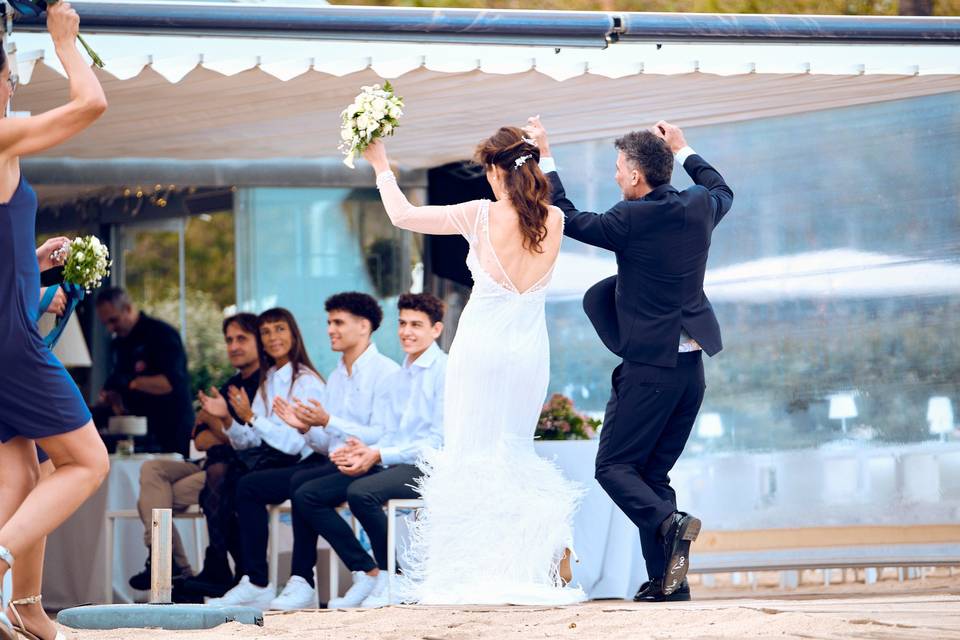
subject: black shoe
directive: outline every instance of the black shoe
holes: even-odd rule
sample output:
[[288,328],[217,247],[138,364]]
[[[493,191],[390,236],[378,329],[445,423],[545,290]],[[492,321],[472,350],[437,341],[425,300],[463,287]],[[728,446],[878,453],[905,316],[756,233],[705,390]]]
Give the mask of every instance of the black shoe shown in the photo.
[[698,537],[701,527],[701,521],[695,517],[682,512],[675,512],[661,524],[660,530],[665,550],[666,565],[662,582],[664,595],[668,596],[676,591],[684,580],[689,567],[689,560],[690,544]]
[[[148,554],[144,569],[139,573],[131,577],[128,582],[132,589],[144,591],[150,591],[152,583],[152,571],[151,556]],[[179,566],[174,563],[172,569],[172,581],[175,582],[184,580],[190,576],[189,570]]]
[[220,553],[208,547],[206,551],[203,570],[197,576],[186,579],[184,586],[186,591],[208,597],[221,597],[236,584],[236,580],[227,560],[226,554]]
[[638,591],[632,599],[636,602],[665,602],[688,601],[692,600],[688,583],[685,578],[672,594],[668,595],[663,594],[662,585],[661,580],[649,580],[641,585]]

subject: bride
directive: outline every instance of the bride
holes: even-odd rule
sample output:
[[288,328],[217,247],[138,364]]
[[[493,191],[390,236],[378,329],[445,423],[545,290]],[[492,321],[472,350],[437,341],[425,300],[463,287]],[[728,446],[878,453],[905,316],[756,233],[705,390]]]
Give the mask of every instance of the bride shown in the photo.
[[497,198],[444,206],[412,206],[398,186],[381,140],[371,144],[363,155],[372,166],[385,208],[394,226],[424,234],[463,235],[470,245],[467,262],[475,282],[471,297],[461,316],[448,361],[444,411],[444,447],[422,463],[425,474],[419,488],[426,507],[412,527],[410,545],[405,556],[404,600],[430,604],[564,604],[585,600],[582,589],[566,586],[561,566],[572,543],[572,521],[583,490],[534,452],[533,437],[549,381],[549,347],[545,319],[545,291],[554,269],[563,236],[563,212],[550,205],[548,182],[538,166],[539,150],[517,127],[504,127],[479,145],[476,155]]

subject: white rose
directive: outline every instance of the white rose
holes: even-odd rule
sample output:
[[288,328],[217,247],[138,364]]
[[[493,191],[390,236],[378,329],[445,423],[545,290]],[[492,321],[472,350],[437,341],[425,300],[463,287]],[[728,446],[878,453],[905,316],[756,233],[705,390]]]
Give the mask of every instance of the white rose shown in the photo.
[[84,252],[82,251],[78,251],[75,256],[76,259],[79,260],[83,260],[85,256]]
[[352,129],[345,128],[341,130],[341,136],[342,140],[347,141],[351,140],[353,136]]
[[391,133],[393,129],[393,125],[388,122],[382,125],[382,133],[383,135],[387,135]]
[[387,101],[381,97],[376,97],[372,102],[373,108],[377,111],[384,111],[387,107]]
[[370,123],[370,120],[367,114],[361,114],[357,119],[356,123],[358,128],[362,130],[367,129]]

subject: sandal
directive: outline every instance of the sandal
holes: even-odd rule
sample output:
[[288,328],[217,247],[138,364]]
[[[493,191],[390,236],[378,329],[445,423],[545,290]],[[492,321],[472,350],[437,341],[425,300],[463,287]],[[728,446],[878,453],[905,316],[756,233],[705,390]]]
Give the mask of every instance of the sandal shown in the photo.
[[[16,609],[16,605],[26,605],[39,604],[42,599],[41,595],[32,596],[11,601],[9,607],[14,616],[13,627],[17,634],[28,640],[41,640],[43,639],[26,629],[26,627],[22,620],[19,613]],[[55,640],[66,640],[65,635],[58,629],[56,633]]]
[[4,575],[0,588],[0,640],[17,640],[17,635],[6,613],[7,608],[10,603],[13,589],[13,572],[14,558],[7,548],[0,546],[0,558],[7,563],[9,568]]

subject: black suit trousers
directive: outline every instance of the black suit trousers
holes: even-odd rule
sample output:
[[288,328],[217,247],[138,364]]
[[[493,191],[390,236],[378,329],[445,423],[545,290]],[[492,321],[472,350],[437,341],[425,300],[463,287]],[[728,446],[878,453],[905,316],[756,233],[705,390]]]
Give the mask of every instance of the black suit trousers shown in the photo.
[[664,550],[658,531],[660,524],[677,509],[675,491],[670,487],[669,473],[685,447],[703,399],[705,388],[702,352],[680,353],[675,369],[625,361],[615,369],[612,378],[613,389],[605,414],[596,462],[596,479],[619,507],[638,528],[648,576],[657,579],[663,575],[665,563]]

